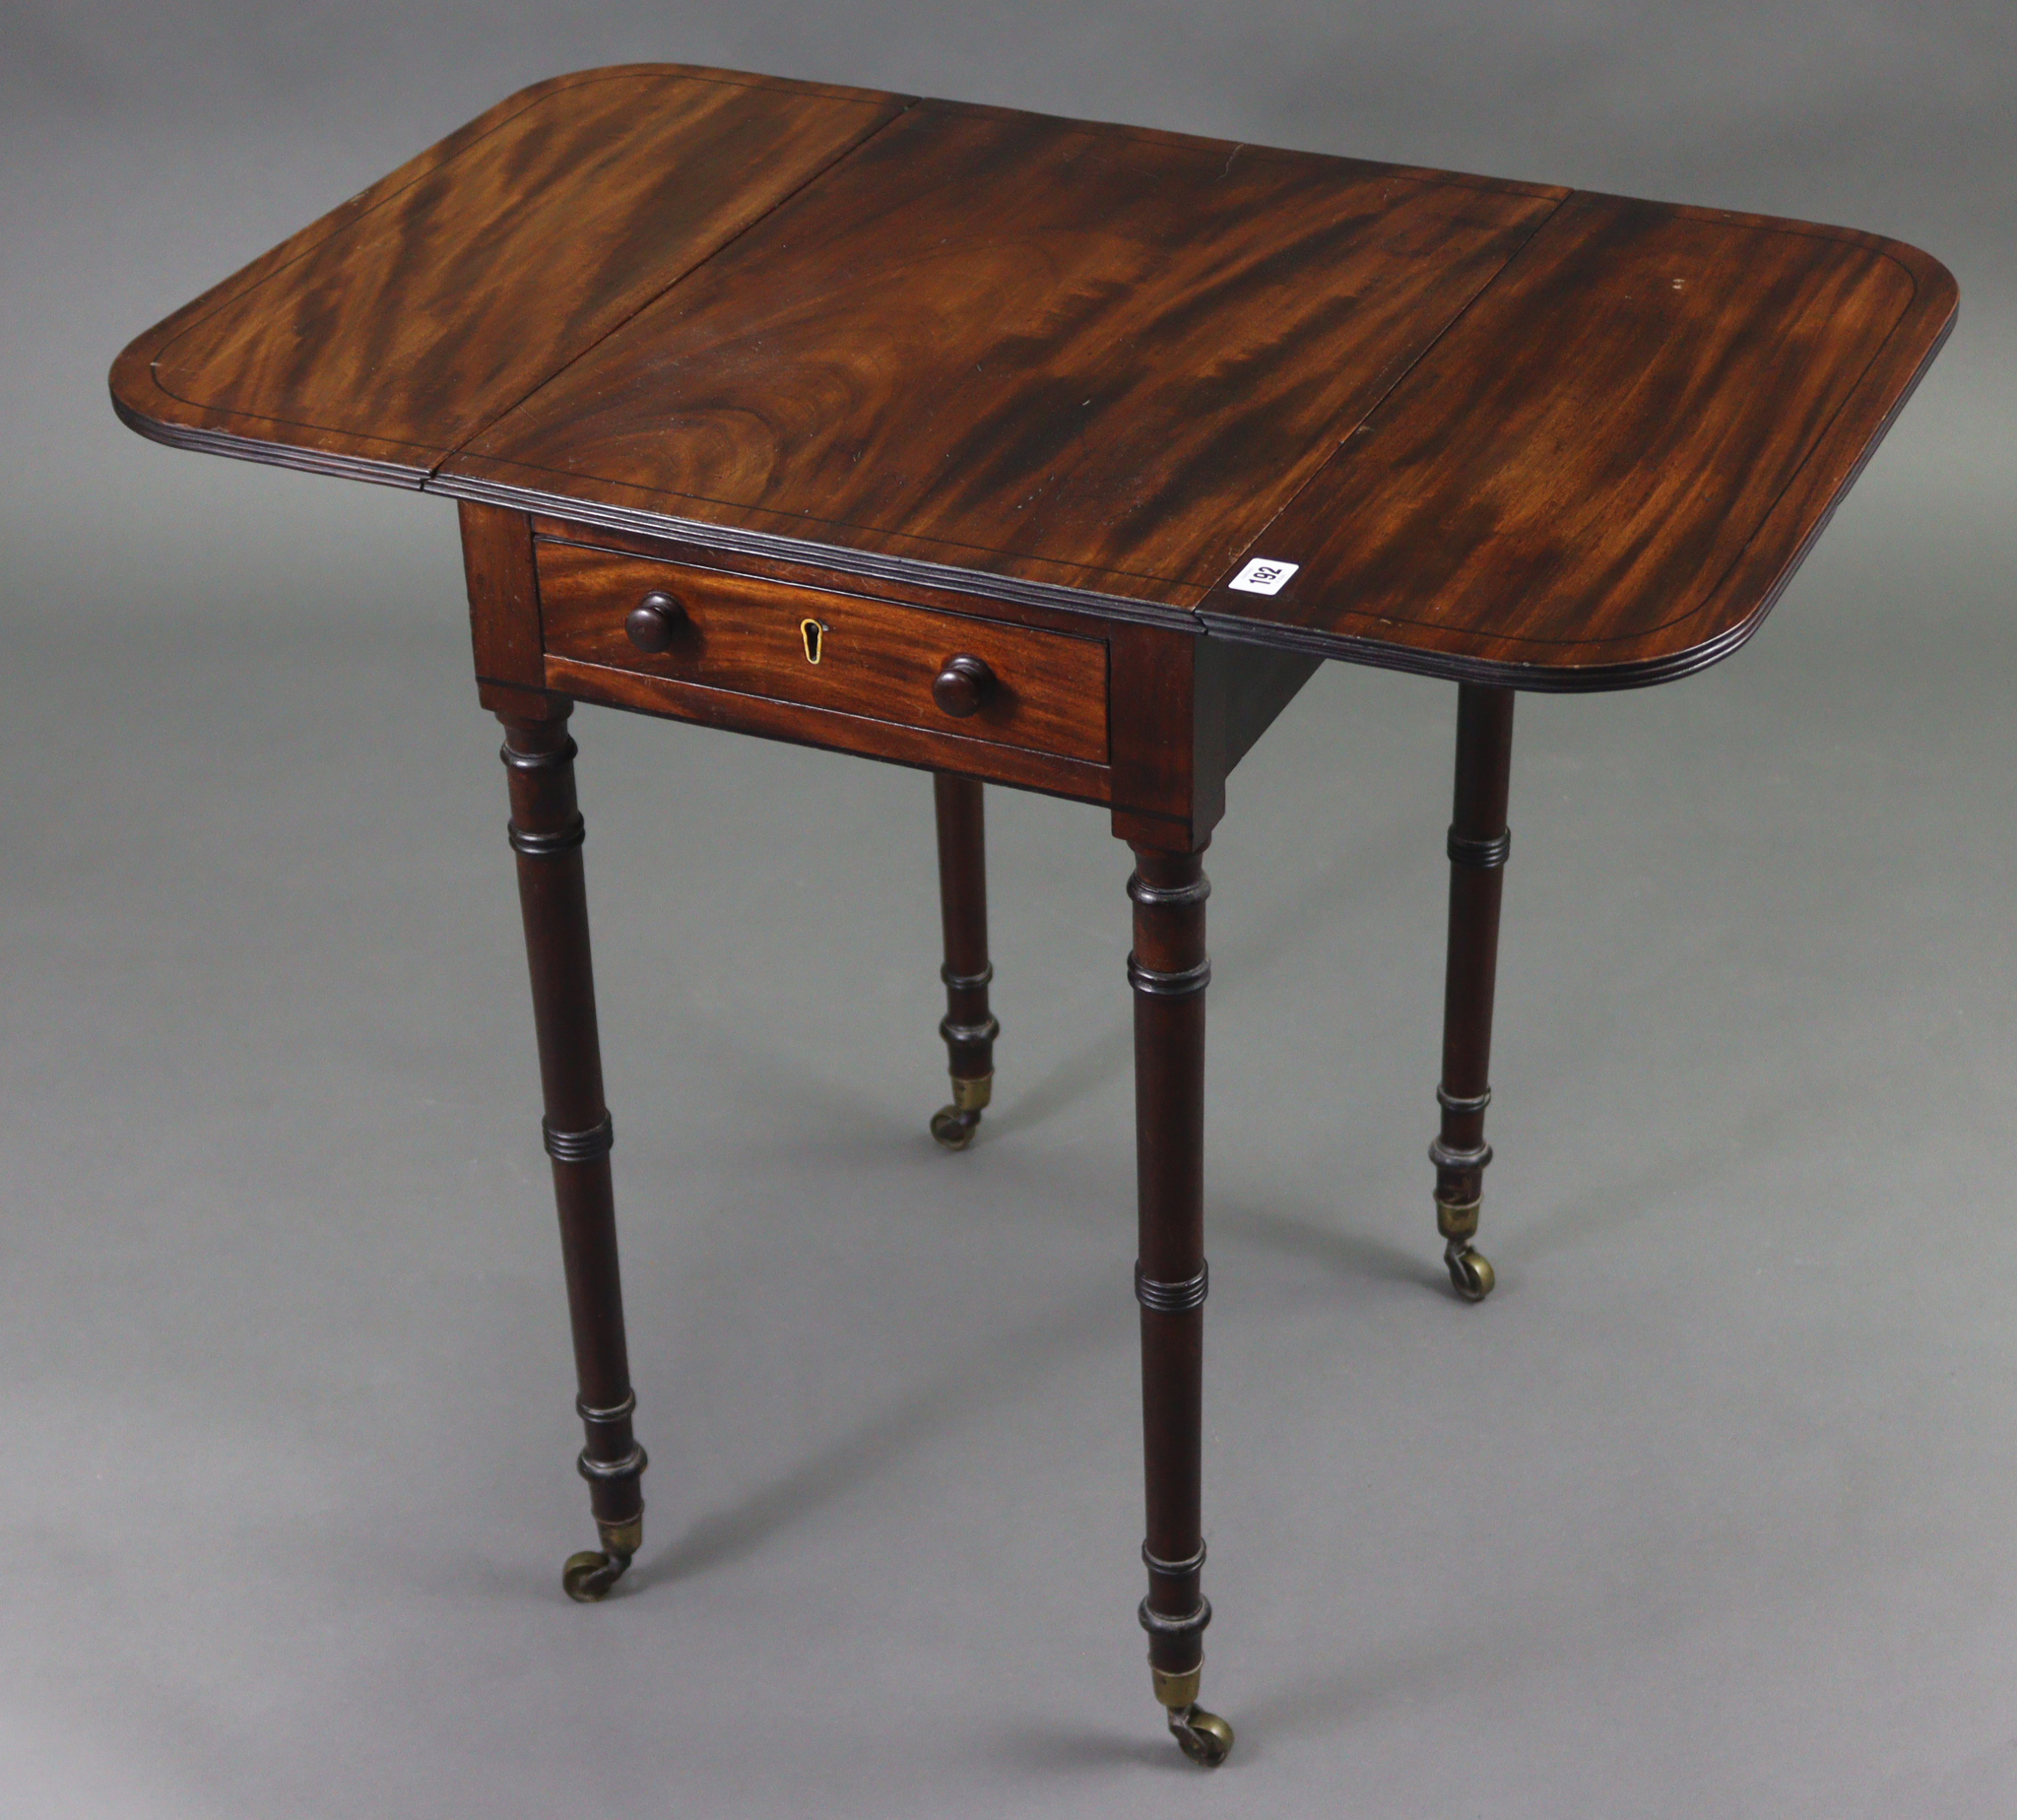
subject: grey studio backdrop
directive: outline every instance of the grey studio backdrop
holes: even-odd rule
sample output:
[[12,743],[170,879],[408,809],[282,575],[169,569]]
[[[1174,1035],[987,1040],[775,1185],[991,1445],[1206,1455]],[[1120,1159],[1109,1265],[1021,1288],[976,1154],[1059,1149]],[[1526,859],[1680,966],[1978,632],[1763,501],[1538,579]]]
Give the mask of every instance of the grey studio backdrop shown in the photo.
[[[0,1812],[30,1816],[1074,1815],[1992,1816],[2017,1811],[2017,1012],[2012,469],[2017,35],[2004,1],[1835,4],[1059,4],[346,6],[13,1],[0,18],[5,209],[0,1178]],[[929,787],[922,775],[586,709],[577,723],[648,1505],[646,1548],[618,1597],[576,1608],[556,1577],[589,1528],[494,729],[473,698],[452,513],[443,502],[161,450],[114,423],[102,372],[141,327],[513,88],[561,69],[641,58],[721,64],[1851,224],[1922,243],[1961,279],[1961,329],[1756,642],[1711,674],[1643,694],[1521,702],[1484,1241],[1501,1288],[1475,1309],[1446,1288],[1429,1204],[1454,688],[1331,665],[1237,774],[1212,853],[1206,1529],[1212,1545],[1206,1696],[1241,1731],[1225,1772],[1192,1772],[1161,1733],[1140,1643],[1126,858],[1096,811],[990,791],[1001,1081],[980,1142],[948,1157],[924,1133],[943,1086]]]

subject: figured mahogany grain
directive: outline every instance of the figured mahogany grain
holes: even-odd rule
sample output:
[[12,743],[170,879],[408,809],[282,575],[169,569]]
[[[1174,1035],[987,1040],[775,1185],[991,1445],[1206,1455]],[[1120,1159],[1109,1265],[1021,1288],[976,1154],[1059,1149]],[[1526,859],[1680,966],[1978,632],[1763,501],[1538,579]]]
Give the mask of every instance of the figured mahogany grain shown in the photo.
[[480,683],[500,683],[520,689],[538,690],[544,688],[544,657],[533,536],[526,514],[463,500],[459,510],[476,674]]
[[444,469],[443,485],[475,481],[1047,581],[1189,607],[1548,215],[1564,192],[934,101],[918,105],[478,437]]
[[[548,656],[789,702],[801,703],[1104,765],[1107,759],[1107,655],[1105,642],[915,607],[542,540],[536,547],[541,608]],[[957,654],[975,656],[992,672],[993,682],[977,711],[956,717],[937,703],[932,685],[946,661]],[[664,651],[640,651],[627,634],[626,618],[647,592],[670,594],[683,611]],[[817,663],[808,660],[803,624],[810,619],[819,626]]]
[[[834,584],[965,595],[984,617],[1035,610],[1175,629],[1521,688],[1606,688],[1659,681],[1715,661],[1754,631],[1934,355],[1955,316],[1952,277],[1916,248],[1849,230],[670,65],[563,77],[510,99],[139,339],[113,368],[113,398],[126,422],[165,441],[428,488],[503,510],[820,570]],[[1274,597],[1232,586],[1250,556],[1298,565]]]
[[566,698],[876,759],[928,771],[944,772],[1103,806],[1112,800],[1109,766],[844,711],[726,690],[648,673],[551,657],[546,665],[549,688]]
[[1271,599],[1218,587],[1204,608],[1229,631],[1306,632],[1313,648],[1347,657],[1405,650],[1418,666],[1536,687],[1657,681],[1724,653],[1756,625],[1953,320],[1955,289],[1945,270],[1914,249],[1844,230],[1580,193],[1562,207],[1480,300],[1384,401],[1341,451],[1247,552],[1300,568]]
[[113,394],[133,425],[170,440],[236,439],[293,452],[295,462],[418,486],[445,455],[900,110],[901,98],[674,66],[636,66],[567,76],[517,95],[134,343],[113,372]]

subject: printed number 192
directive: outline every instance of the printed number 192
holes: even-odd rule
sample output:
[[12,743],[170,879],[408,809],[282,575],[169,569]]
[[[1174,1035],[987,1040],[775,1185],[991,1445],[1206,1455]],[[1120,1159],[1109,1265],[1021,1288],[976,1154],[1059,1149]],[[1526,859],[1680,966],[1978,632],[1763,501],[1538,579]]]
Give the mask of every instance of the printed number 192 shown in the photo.
[[1227,584],[1233,589],[1265,596],[1276,595],[1298,569],[1299,564],[1256,558],[1251,561]]

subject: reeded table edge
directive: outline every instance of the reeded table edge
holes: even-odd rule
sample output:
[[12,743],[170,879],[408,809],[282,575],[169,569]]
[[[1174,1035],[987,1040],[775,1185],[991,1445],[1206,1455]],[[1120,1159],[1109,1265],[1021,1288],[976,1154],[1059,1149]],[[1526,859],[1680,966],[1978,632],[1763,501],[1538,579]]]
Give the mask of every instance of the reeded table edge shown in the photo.
[[1074,614],[1202,633],[1205,629],[1194,610],[945,564],[720,525],[708,521],[589,502],[576,497],[437,473],[423,484],[426,492],[528,511],[575,525],[596,526],[649,538],[667,539],[733,553],[796,562],[842,574],[896,581]]
[[227,430],[170,422],[147,417],[121,397],[115,387],[111,392],[112,409],[121,422],[147,439],[173,448],[245,460],[266,465],[393,487],[418,492],[425,488],[431,471],[423,465],[410,465],[250,437]]

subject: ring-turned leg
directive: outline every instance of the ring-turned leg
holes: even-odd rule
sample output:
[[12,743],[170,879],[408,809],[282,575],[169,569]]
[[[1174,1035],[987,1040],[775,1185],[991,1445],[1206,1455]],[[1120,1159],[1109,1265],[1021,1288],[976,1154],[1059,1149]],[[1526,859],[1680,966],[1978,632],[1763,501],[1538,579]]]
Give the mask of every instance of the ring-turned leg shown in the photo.
[[989,1008],[989,987],[994,975],[988,952],[983,794],[979,781],[936,773],[934,781],[944,961],[942,972],[947,995],[947,1012],[940,1031],[947,1045],[952,1100],[931,1119],[931,1134],[946,1149],[963,1149],[971,1142],[992,1093],[993,1045],[1000,1028]]
[[1464,683],[1460,688],[1453,822],[1448,837],[1451,876],[1439,1134],[1429,1150],[1437,1172],[1435,1204],[1452,1285],[1465,1300],[1481,1301],[1495,1285],[1493,1268],[1472,1246],[1479,1220],[1482,1175],[1493,1154],[1484,1135],[1503,872],[1509,848],[1507,816],[1514,697],[1512,689]]
[[577,1406],[587,1433],[578,1467],[588,1482],[602,1549],[577,1553],[564,1565],[563,1588],[578,1601],[600,1600],[624,1572],[641,1543],[643,1452],[634,1439],[610,1166],[612,1123],[604,1098],[581,856],[584,828],[576,804],[572,762],[576,749],[561,717],[535,723],[501,716],[507,733],[501,754],[508,771],[511,801],[510,841],[515,850],[545,1099],[544,1141],[552,1161],[577,1370]]
[[1134,903],[1134,946],[1128,969],[1134,997],[1139,1230],[1136,1292],[1140,1305],[1148,1592],[1140,1607],[1156,1697],[1167,1710],[1168,1724],[1187,1756],[1210,1768],[1222,1762],[1234,1742],[1230,1724],[1197,1705],[1203,1659],[1202,1637],[1211,1612],[1199,1585],[1205,1551],[1201,1527],[1202,1330],[1208,1275],[1204,1252],[1203,1172],[1204,995],[1208,979],[1204,904],[1209,890],[1199,853],[1170,853],[1136,846],[1137,868],[1128,887]]

